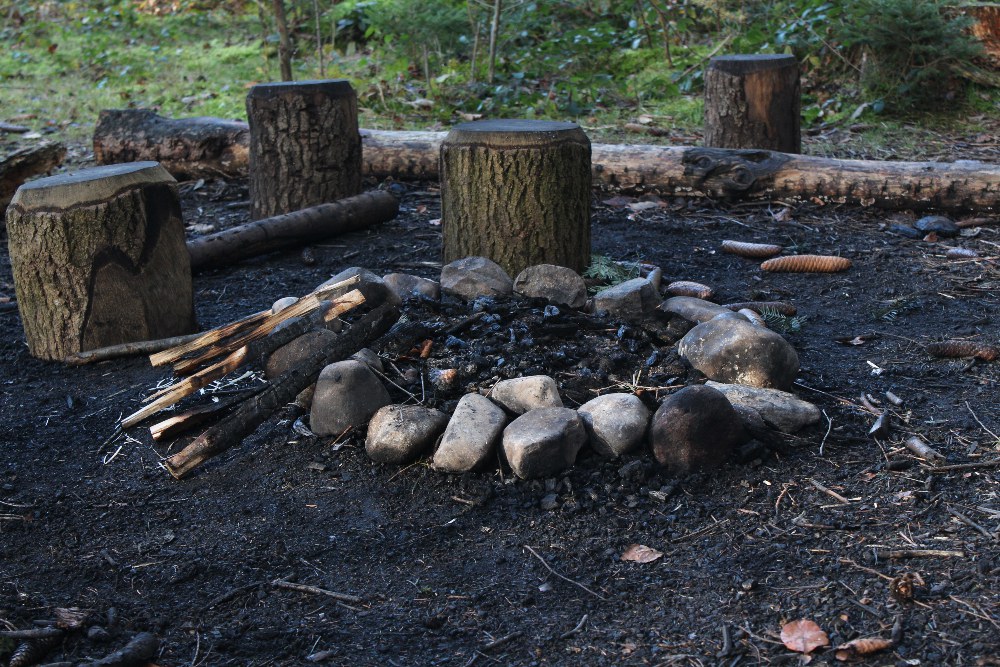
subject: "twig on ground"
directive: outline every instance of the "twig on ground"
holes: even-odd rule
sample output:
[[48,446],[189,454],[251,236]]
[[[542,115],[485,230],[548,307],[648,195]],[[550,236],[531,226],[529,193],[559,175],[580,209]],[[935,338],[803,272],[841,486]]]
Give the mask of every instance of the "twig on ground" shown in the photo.
[[952,471],[960,471],[995,467],[1000,466],[1000,458],[987,461],[982,461],[962,464],[958,464],[930,467],[927,472],[936,473],[942,473]]
[[1000,442],[1000,437],[995,433],[985,426],[972,409],[968,401],[965,401],[965,404],[968,410],[973,417],[975,421],[979,424],[981,428],[994,438],[995,441]]
[[916,558],[925,557],[939,557],[946,558],[951,557],[964,558],[966,554],[962,551],[931,549],[907,549],[903,550],[897,550],[879,551],[880,556],[892,559]]
[[353,603],[358,603],[362,601],[361,597],[331,591],[313,586],[291,582],[280,579],[276,579],[271,582],[272,585],[279,588],[312,594],[328,596],[341,601]]
[[549,572],[559,578],[580,588],[586,592],[594,596],[603,601],[607,601],[607,599],[586,586],[563,575],[554,570],[530,545],[524,545],[524,548],[528,550],[531,554],[537,558]]
[[48,627],[23,630],[10,630],[0,631],[0,637],[18,640],[30,640],[62,637],[66,632],[59,628]]
[[945,509],[951,514],[962,522],[971,527],[988,539],[996,541],[999,537],[997,535],[989,531],[962,513],[949,506],[945,505]]
[[567,639],[572,636],[578,633],[585,625],[589,618],[589,614],[584,614],[576,626],[572,629],[560,635],[559,639]]
[[850,500],[830,489],[814,479],[809,479],[810,483],[817,489],[833,498],[843,504],[850,504]]
[[904,445],[918,456],[929,461],[940,460],[944,460],[945,456],[934,449],[919,436],[915,435],[907,439]]

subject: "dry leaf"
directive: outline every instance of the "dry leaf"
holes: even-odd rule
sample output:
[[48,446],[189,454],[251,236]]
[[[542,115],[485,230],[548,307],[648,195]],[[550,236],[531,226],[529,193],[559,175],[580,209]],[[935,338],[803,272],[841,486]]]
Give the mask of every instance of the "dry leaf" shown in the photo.
[[603,200],[602,203],[609,206],[616,207],[623,207],[628,205],[636,201],[633,197],[620,196],[616,196],[609,199]]
[[844,661],[856,659],[866,655],[892,647],[894,644],[891,640],[876,637],[872,638],[861,638],[842,644],[835,649],[835,656],[837,660]]
[[639,544],[633,544],[627,548],[620,558],[623,561],[628,561],[640,563],[647,563],[652,562],[662,557],[663,553],[657,550],[647,546]]
[[800,619],[786,623],[782,628],[780,636],[783,643],[790,650],[802,653],[808,653],[817,648],[829,645],[829,639],[827,635],[815,622],[805,619]]
[[640,211],[658,208],[659,204],[653,201],[641,201],[628,204],[627,207],[634,211]]

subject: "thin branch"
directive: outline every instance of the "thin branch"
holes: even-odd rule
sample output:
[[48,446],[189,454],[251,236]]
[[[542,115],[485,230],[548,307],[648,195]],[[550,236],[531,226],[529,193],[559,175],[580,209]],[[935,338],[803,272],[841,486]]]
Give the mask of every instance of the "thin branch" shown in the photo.
[[528,550],[531,554],[537,558],[550,573],[559,578],[580,588],[586,592],[594,596],[603,601],[607,601],[607,599],[586,586],[567,577],[559,573],[555,570],[529,545],[524,545],[524,548]]

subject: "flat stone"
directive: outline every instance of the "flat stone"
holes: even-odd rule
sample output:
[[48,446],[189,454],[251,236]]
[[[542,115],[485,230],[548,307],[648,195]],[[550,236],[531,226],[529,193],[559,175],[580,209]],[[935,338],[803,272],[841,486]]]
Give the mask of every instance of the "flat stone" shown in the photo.
[[534,409],[552,407],[562,408],[564,405],[558,391],[558,385],[554,379],[545,375],[536,375],[509,379],[498,382],[493,388],[490,394],[492,399],[514,414],[520,415]]
[[749,438],[744,429],[741,417],[721,392],[715,389],[701,385],[691,385],[667,397],[653,416],[650,432],[650,440],[654,457],[672,473],[681,474],[714,469],[724,464],[738,447]]
[[318,377],[312,404],[310,418],[311,430],[318,435],[339,435],[349,428],[366,427],[370,419],[378,409],[391,403],[391,399],[385,387],[367,364],[356,360],[344,360],[325,367]]
[[725,383],[748,385],[786,390],[790,388],[799,370],[799,363],[796,351],[782,336],[770,330],[756,326],[744,319],[726,318],[717,318],[695,326],[678,342],[678,353],[683,359],[710,379]]
[[647,278],[634,278],[597,293],[594,297],[594,311],[605,310],[614,318],[636,323],[641,322],[655,311],[659,297],[652,283]]
[[513,282],[504,269],[494,262],[484,257],[467,257],[447,264],[442,268],[440,285],[443,292],[470,302],[480,296],[504,296],[512,294]]
[[399,306],[402,302],[399,296],[385,284],[382,278],[370,271],[361,267],[350,267],[340,272],[317,286],[317,290],[343,281],[355,276],[359,276],[359,282],[347,290],[358,289],[365,298],[370,307],[384,302]]
[[576,411],[568,408],[555,407],[535,409],[525,413],[509,424],[503,431],[503,452],[514,474],[523,479],[531,479],[552,476],[568,468],[575,462],[577,453],[587,438],[585,427]]
[[955,223],[951,219],[944,216],[936,215],[931,215],[920,218],[914,223],[914,227],[925,234],[933,232],[942,237],[953,237],[958,235],[960,230]]
[[269,379],[277,378],[312,356],[329,349],[337,339],[337,335],[332,331],[325,329],[318,329],[301,335],[273,352],[269,357],[265,365],[265,376]]
[[543,299],[552,304],[566,306],[577,309],[582,308],[587,302],[587,289],[583,278],[573,270],[566,267],[549,264],[542,264],[526,267],[514,280],[513,288],[514,292],[524,297]]
[[693,297],[677,296],[665,300],[659,307],[661,311],[679,316],[689,321],[699,323],[707,322],[717,315],[734,312],[724,306]]
[[388,405],[379,409],[370,421],[365,446],[366,452],[371,460],[380,463],[405,464],[413,461],[430,448],[434,441],[444,430],[449,420],[448,415],[437,410],[417,405]]
[[496,448],[500,441],[507,419],[505,411],[487,398],[471,392],[461,398],[447,426],[433,457],[432,464],[435,469],[445,472],[461,473],[483,468],[494,459]]
[[650,411],[635,394],[615,393],[599,396],[585,403],[577,409],[587,431],[590,444],[597,453],[605,457],[616,458],[629,451],[641,442],[646,433],[650,419]]
[[436,301],[440,299],[441,289],[439,282],[408,274],[398,273],[385,274],[382,279],[386,285],[402,299],[418,298]]
[[813,404],[798,398],[790,393],[774,389],[756,387],[734,384],[726,384],[709,381],[705,384],[723,393],[734,407],[742,406],[756,411],[769,426],[785,433],[794,433],[805,427],[820,422],[821,410]]

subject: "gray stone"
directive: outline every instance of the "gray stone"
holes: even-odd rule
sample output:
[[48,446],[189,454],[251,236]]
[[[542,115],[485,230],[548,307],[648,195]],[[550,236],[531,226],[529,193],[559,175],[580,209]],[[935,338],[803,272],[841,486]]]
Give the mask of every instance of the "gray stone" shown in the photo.
[[374,351],[368,348],[362,348],[348,358],[355,360],[360,361],[368,365],[370,368],[378,373],[384,373],[384,368],[381,359]]
[[556,493],[551,493],[544,496],[539,503],[540,508],[544,511],[550,511],[558,508],[558,497]]
[[318,435],[339,435],[349,428],[360,428],[367,425],[369,420],[378,409],[391,403],[390,396],[381,382],[367,364],[354,360],[345,360],[326,366],[318,377],[311,410],[310,422],[312,431]]
[[276,314],[282,310],[294,304],[298,301],[298,297],[284,297],[274,302],[271,308],[272,314]]
[[512,294],[513,282],[509,276],[498,264],[484,257],[468,257],[447,264],[442,268],[440,286],[444,293],[469,301],[481,296],[504,296]]
[[318,329],[302,335],[274,351],[269,357],[265,365],[265,376],[269,379],[277,378],[307,359],[330,348],[338,336],[332,331],[325,329]]
[[914,227],[925,234],[933,232],[942,237],[952,237],[957,236],[960,230],[956,224],[950,219],[944,216],[936,215],[921,217],[914,223]]
[[500,441],[507,418],[504,410],[488,399],[475,393],[463,395],[456,407],[433,457],[432,464],[435,469],[446,472],[460,473],[482,468],[493,460],[497,445]]
[[704,300],[692,297],[676,296],[665,300],[659,307],[661,311],[679,316],[689,321],[700,323],[706,322],[721,314],[734,312],[723,306]]
[[594,311],[605,310],[615,318],[631,322],[640,322],[650,315],[655,311],[659,297],[652,283],[647,278],[634,278],[597,293],[594,297]]
[[756,326],[743,319],[718,318],[695,326],[678,342],[678,352],[680,356],[710,379],[720,382],[786,390],[790,388],[799,369],[799,363],[796,351],[782,336],[770,330]]
[[635,394],[615,393],[599,396],[583,404],[577,410],[585,426],[592,448],[602,456],[616,458],[634,448],[644,437],[649,423],[650,412]]
[[566,408],[538,408],[525,413],[509,424],[503,431],[503,452],[514,474],[523,479],[541,478],[557,474],[572,465],[581,446],[585,443],[587,436],[583,423],[576,411]]
[[386,302],[397,306],[401,304],[401,300],[395,292],[388,287],[381,277],[366,269],[359,267],[350,267],[340,272],[318,286],[317,290],[330,286],[356,276],[360,277],[359,282],[346,290],[358,289],[366,299],[368,305],[375,305]]
[[691,385],[668,397],[653,416],[650,432],[650,440],[654,456],[658,462],[667,467],[673,474],[686,474],[691,472],[708,470],[719,467],[729,459],[736,448],[748,439],[740,416],[722,393],[715,389],[701,385]]
[[440,299],[441,290],[439,282],[408,274],[400,273],[392,273],[383,276],[384,283],[402,299],[415,298],[425,299],[436,301]]
[[785,433],[794,433],[809,425],[819,423],[821,416],[821,410],[815,405],[800,399],[790,393],[774,389],[764,388],[735,384],[726,384],[710,381],[705,384],[722,392],[735,407],[743,406],[757,412],[769,426]]
[[509,379],[498,382],[493,388],[489,395],[492,399],[514,414],[520,415],[534,409],[552,407],[562,408],[564,405],[558,391],[558,386],[553,378],[543,375],[536,375]]
[[528,298],[536,298],[543,299],[552,304],[563,305],[578,309],[584,306],[587,300],[587,289],[583,278],[573,270],[566,267],[548,264],[541,264],[525,268],[515,279],[513,287],[514,292]]
[[413,461],[430,448],[434,441],[444,430],[449,420],[448,415],[437,410],[417,405],[388,405],[379,409],[370,421],[365,446],[366,452],[373,461],[380,463],[405,464]]

